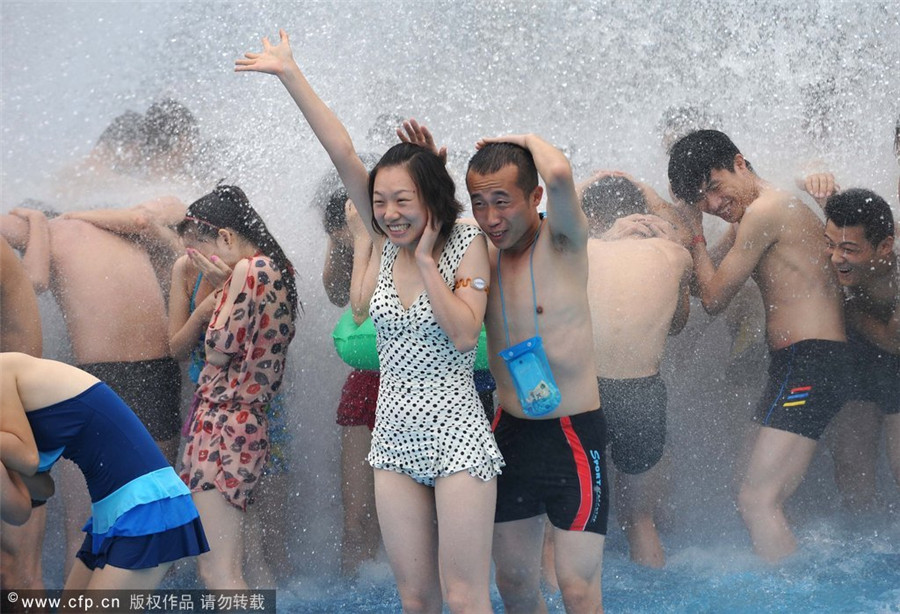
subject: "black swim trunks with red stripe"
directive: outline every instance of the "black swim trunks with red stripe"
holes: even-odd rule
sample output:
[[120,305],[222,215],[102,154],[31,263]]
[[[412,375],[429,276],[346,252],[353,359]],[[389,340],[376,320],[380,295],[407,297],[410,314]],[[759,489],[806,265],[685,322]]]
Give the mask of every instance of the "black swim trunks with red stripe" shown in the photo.
[[498,478],[498,497],[494,522],[505,522],[529,518],[546,513],[553,526],[563,530],[584,531],[605,535],[607,530],[609,498],[605,464],[606,424],[602,411],[598,410],[556,419],[540,420],[526,420],[514,417],[500,409],[494,423],[494,436],[507,464]]

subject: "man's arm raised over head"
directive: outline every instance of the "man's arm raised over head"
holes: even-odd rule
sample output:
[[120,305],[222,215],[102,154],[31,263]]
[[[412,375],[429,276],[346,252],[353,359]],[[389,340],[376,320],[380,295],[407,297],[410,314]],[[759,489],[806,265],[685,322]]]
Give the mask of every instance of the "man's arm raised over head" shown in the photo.
[[569,251],[586,250],[589,233],[588,220],[581,207],[581,202],[576,191],[571,166],[565,155],[561,151],[538,136],[533,134],[481,139],[479,145],[495,142],[506,142],[518,145],[528,150],[533,156],[536,168],[547,189],[547,220],[552,239],[557,248]]

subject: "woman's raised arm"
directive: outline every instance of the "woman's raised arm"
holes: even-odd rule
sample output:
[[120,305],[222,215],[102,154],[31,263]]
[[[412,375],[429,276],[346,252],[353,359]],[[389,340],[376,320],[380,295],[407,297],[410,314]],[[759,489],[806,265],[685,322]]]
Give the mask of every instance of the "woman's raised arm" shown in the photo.
[[372,236],[373,213],[368,191],[368,172],[356,152],[348,132],[337,117],[312,89],[293,57],[287,33],[280,29],[280,42],[273,46],[265,36],[262,40],[263,49],[261,53],[247,52],[244,57],[235,61],[235,72],[251,71],[272,74],[279,78],[298,106],[318,139],[330,157],[341,178],[350,198],[356,206],[362,220]]

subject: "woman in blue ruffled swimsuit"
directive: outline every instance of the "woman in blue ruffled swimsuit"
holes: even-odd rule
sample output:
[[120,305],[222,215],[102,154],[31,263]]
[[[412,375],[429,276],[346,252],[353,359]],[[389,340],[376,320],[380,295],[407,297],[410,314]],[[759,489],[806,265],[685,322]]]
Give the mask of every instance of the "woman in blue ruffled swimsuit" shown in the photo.
[[162,454],[148,431],[127,405],[102,381],[70,365],[17,353],[0,353],[0,398],[3,404],[0,413],[0,458],[5,468],[30,477],[48,471],[60,456],[74,461],[84,474],[91,497],[91,515],[83,530],[87,534],[65,586],[66,590],[107,589],[154,590],[173,561],[186,557],[196,556],[209,550],[203,527],[189,491]]

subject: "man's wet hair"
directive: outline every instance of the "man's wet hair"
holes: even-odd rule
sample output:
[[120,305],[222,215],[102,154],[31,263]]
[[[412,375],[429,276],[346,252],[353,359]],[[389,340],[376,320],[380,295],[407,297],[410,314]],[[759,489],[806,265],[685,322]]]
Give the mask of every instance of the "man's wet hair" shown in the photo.
[[[668,170],[668,176],[672,192],[675,197],[689,204],[694,204],[699,200],[713,170],[722,169],[734,172],[734,157],[741,153],[728,136],[718,130],[699,130],[690,133],[677,141],[671,148]],[[748,168],[752,170],[748,160]]]
[[486,175],[498,172],[506,166],[512,164],[517,168],[517,177],[516,184],[526,196],[530,195],[538,185],[538,174],[532,154],[526,149],[517,145],[509,143],[489,143],[476,152],[469,162],[467,172],[474,172],[480,175]]
[[624,177],[618,176],[605,176],[590,184],[584,191],[582,197],[582,206],[592,228],[603,230],[607,229],[619,218],[634,214],[644,214],[648,212],[646,199],[642,191],[635,183]]
[[[416,187],[420,201],[429,211],[433,224],[439,228],[439,234],[444,238],[448,237],[463,208],[455,196],[455,184],[446,167],[443,160],[431,151],[417,145],[401,142],[390,148],[381,158],[369,174],[368,189],[370,202],[373,202],[374,185],[378,173],[381,169],[397,166],[405,167]],[[377,234],[385,234],[378,224],[374,222],[373,227]]]
[[145,113],[145,146],[150,154],[157,154],[166,153],[174,149],[176,145],[184,139],[193,144],[197,139],[199,134],[198,122],[195,117],[187,107],[175,99],[167,98],[153,103]]
[[143,115],[134,111],[128,110],[113,119],[97,140],[96,145],[103,145],[112,148],[128,145],[141,145],[145,139],[145,127],[144,123],[145,119]]
[[851,226],[862,226],[865,237],[873,247],[877,247],[885,238],[894,236],[895,224],[890,206],[885,200],[871,190],[860,188],[853,188],[836,193],[829,197],[825,206],[826,219],[831,221],[839,228]]

